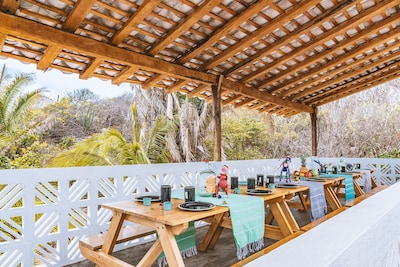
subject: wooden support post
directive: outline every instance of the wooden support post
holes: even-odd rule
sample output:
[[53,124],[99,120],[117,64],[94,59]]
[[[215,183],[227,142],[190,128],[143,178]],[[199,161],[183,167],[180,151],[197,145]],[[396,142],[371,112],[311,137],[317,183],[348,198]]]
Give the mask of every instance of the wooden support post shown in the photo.
[[222,75],[221,75],[217,77],[216,84],[212,85],[213,104],[214,126],[214,161],[221,161],[222,159],[222,150],[221,145],[222,147],[221,136],[221,92],[223,77]]
[[317,137],[318,139],[317,132],[317,107],[313,107],[313,111],[314,112],[310,113],[311,119],[311,129],[312,147],[312,156],[317,156]]

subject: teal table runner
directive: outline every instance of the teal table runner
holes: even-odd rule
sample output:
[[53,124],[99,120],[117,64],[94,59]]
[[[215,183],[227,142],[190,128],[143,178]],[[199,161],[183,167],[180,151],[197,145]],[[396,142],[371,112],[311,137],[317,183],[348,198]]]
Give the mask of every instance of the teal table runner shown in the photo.
[[[190,222],[189,225],[188,229],[183,233],[179,235],[175,236],[175,238],[177,242],[178,247],[181,253],[183,259],[193,256],[197,255],[197,251],[195,241],[195,229],[194,222]],[[158,258],[158,266],[161,267],[167,266],[168,264],[167,260],[164,254],[164,252],[162,252]]]
[[347,201],[351,200],[355,198],[355,195],[353,181],[353,175],[351,174],[322,174],[321,176],[328,179],[329,178],[331,178],[344,177],[345,187],[345,200]]
[[[225,193],[221,193],[221,198],[205,197],[196,196],[196,201],[207,202],[222,206],[228,206],[230,210],[230,216],[232,224],[232,229],[237,249],[237,256],[239,260],[244,259],[249,253],[253,253],[260,250],[264,247],[264,231],[265,215],[264,202],[263,198],[252,196],[232,194],[226,195]],[[183,192],[173,192],[171,197],[183,199]]]

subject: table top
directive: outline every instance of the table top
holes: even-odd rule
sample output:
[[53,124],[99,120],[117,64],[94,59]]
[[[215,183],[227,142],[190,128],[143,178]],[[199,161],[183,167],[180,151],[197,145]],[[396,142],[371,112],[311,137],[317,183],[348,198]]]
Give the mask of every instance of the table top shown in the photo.
[[226,206],[216,206],[213,209],[205,211],[185,211],[181,209],[177,206],[185,201],[177,199],[172,199],[173,206],[172,210],[165,210],[161,203],[157,202],[153,203],[149,206],[144,206],[142,202],[140,202],[133,200],[129,200],[103,204],[102,207],[113,211],[117,211],[140,218],[161,223],[172,226],[180,225],[191,221],[195,221],[203,219],[210,216],[229,211],[229,208]]
[[[261,197],[265,200],[272,200],[284,196],[282,197],[289,195],[299,192],[303,191],[308,190],[308,186],[298,185],[297,187],[289,188],[279,188],[269,189],[273,192],[272,194],[262,195],[257,195],[257,197]],[[246,195],[253,196],[253,194],[247,194],[246,192],[247,186],[239,186],[242,195]],[[263,189],[267,190],[269,188],[260,187],[262,186],[257,186],[256,189]]]
[[339,181],[344,180],[344,177],[342,176],[332,177],[334,176],[320,176],[316,177],[311,177],[304,180],[307,181],[312,182],[316,182],[323,183],[324,185],[328,185],[333,184]]

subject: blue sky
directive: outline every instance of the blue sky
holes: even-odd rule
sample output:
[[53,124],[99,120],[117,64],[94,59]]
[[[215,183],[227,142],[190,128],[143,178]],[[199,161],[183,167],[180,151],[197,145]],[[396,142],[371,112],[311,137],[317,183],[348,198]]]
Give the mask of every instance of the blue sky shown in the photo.
[[43,87],[51,92],[45,94],[54,100],[56,100],[58,96],[63,97],[69,92],[76,90],[76,89],[87,88],[96,94],[103,98],[109,98],[118,96],[131,91],[130,83],[123,83],[118,86],[112,84],[110,80],[105,81],[97,78],[90,78],[86,80],[79,79],[78,74],[67,74],[57,70],[42,71],[36,69],[36,65],[32,64],[23,63],[17,60],[11,59],[0,58],[0,67],[1,69],[5,63],[6,67],[6,72],[12,76],[16,73],[26,72],[27,73],[35,73],[36,77],[35,84],[28,86],[27,90],[35,89]]

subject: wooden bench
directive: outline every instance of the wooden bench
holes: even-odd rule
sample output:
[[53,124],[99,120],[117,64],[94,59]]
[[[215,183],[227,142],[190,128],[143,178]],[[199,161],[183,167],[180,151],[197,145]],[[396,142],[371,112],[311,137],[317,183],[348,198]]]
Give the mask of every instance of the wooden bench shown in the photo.
[[297,231],[290,235],[279,240],[267,247],[262,250],[255,253],[236,263],[230,266],[232,267],[236,267],[243,266],[248,263],[268,253],[282,245],[290,241],[304,233],[303,231]]
[[[122,227],[120,233],[116,242],[118,244],[126,242],[142,237],[153,234],[156,232],[154,229],[144,226],[137,224],[139,225],[129,225]],[[82,238],[79,242],[79,247],[80,247],[94,251],[101,249],[105,239],[106,234],[97,234],[99,235],[91,236],[86,238]]]
[[331,212],[330,212],[324,216],[302,227],[301,228],[302,231],[308,231],[320,224],[326,221],[340,213],[347,209],[348,207],[343,206],[339,208]]
[[346,202],[344,206],[349,207],[351,207],[361,202],[367,198],[387,188],[389,186],[385,185],[381,185],[373,188],[369,191],[362,195],[352,200]]

